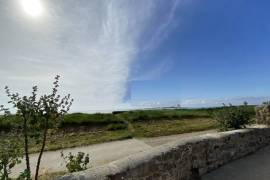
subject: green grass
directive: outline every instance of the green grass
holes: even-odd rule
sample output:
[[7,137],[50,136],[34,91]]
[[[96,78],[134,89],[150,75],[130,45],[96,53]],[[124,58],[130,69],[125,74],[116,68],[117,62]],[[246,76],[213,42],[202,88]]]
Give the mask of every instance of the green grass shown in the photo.
[[101,126],[107,126],[111,124],[121,124],[137,122],[146,122],[153,121],[168,120],[188,118],[190,119],[199,117],[202,118],[208,118],[212,115],[209,109],[178,109],[180,110],[174,109],[176,110],[145,110],[127,111],[122,113],[116,114],[110,114],[112,113],[104,114],[99,113],[93,114],[75,113],[66,115],[62,124],[63,127],[72,126],[90,125]]
[[[91,114],[75,113],[66,115],[59,130],[48,137],[48,141],[45,150],[53,150],[72,147],[81,146],[118,140],[136,137],[151,137],[178,134],[212,129],[216,129],[217,125],[212,116],[214,112],[221,108],[209,108],[207,109],[186,109],[164,110],[147,110],[129,111],[116,114]],[[7,119],[0,118],[0,132],[5,130],[5,133],[0,133],[0,138],[4,138],[4,134],[9,132],[8,130],[19,125],[19,120],[12,115],[11,118]],[[31,141],[31,145],[30,152],[36,152],[40,149],[38,145]],[[248,106],[251,117],[255,114],[253,106]]]
[[[94,114],[76,113],[66,115],[63,120],[61,124],[61,128],[69,127],[86,126],[105,127],[111,125],[126,127],[123,124],[138,122],[145,122],[165,120],[185,119],[204,118],[211,118],[213,113],[221,108],[206,108],[204,109],[177,109],[165,110],[167,109],[159,110],[144,110],[128,111],[117,114],[108,113],[106,114],[98,113]],[[5,119],[0,116],[0,130],[9,130],[13,127],[19,126],[20,122],[16,116],[11,116]],[[248,106],[247,108],[251,115],[255,115],[254,106]]]
[[172,110],[147,110],[129,111],[125,112],[118,115],[119,119],[123,119],[129,122],[146,122],[153,121],[168,120],[179,119],[190,118],[188,119],[196,118],[201,117],[199,118],[206,117],[210,117],[211,115],[209,111],[208,110],[200,109],[176,109]]
[[[175,134],[179,134],[193,132],[206,130],[215,129],[217,128],[216,124],[214,120],[209,118],[199,118],[197,119],[193,119],[171,120],[153,121],[148,123],[142,122],[137,122],[130,124],[128,129],[124,130],[114,130],[112,131],[104,129],[96,132],[71,132],[63,134],[61,133],[53,135],[49,137],[46,145],[45,150],[54,150],[73,147],[82,146],[113,141],[139,137],[152,137],[170,135]],[[32,143],[30,150],[32,153],[39,151],[39,145]]]
[[[45,147],[45,150],[55,150],[59,149],[75,147],[88,145],[101,143],[108,142],[116,140],[120,140],[132,138],[132,134],[127,130],[119,130],[117,131],[102,131],[93,133],[81,132],[73,133],[59,134],[56,136],[50,136]],[[34,144],[32,144],[30,150],[31,153],[39,151],[39,146]]]
[[124,121],[115,115],[111,114],[104,114],[98,113],[94,114],[76,113],[72,113],[74,114],[69,114],[64,117],[64,121],[62,122],[62,126],[86,125],[90,125],[101,126],[112,124],[121,123]]
[[173,120],[167,120],[149,123],[135,123],[133,124],[134,132],[134,136],[137,137],[152,137],[169,135],[176,134],[188,133],[192,132],[208,130],[217,128],[217,124],[216,123],[213,119],[207,118],[196,118],[198,119],[193,119]]

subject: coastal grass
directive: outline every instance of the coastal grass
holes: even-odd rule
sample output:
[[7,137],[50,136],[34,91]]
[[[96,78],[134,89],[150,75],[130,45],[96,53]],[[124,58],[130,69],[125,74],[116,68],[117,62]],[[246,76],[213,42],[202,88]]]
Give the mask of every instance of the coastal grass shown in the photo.
[[[150,137],[164,136],[169,135],[187,133],[208,130],[218,128],[214,120],[209,118],[194,118],[196,119],[169,120],[165,120],[161,121],[144,123],[140,122],[137,122],[131,125],[130,125],[128,129],[120,130],[114,130],[112,131],[104,129],[96,132],[71,132],[63,134],[62,133],[56,134],[49,136],[45,149],[46,151],[51,150],[55,150],[83,146],[101,143],[113,141],[133,138]],[[30,146],[30,152],[33,153],[38,152],[40,145],[32,142]]]
[[216,123],[213,119],[207,118],[196,118],[192,119],[172,120],[167,120],[155,122],[145,123],[135,123],[133,124],[134,132],[134,137],[153,137],[171,135],[176,134],[180,134],[194,132],[208,130],[217,128],[217,124]]
[[[65,135],[61,134],[59,136],[59,134],[52,136],[49,137],[46,145],[45,148],[46,151],[51,150],[56,150],[60,149],[76,147],[107,142],[132,138],[132,134],[127,130],[109,131],[104,130],[99,132],[93,133],[84,132],[70,133],[66,133]],[[32,153],[38,152],[40,145],[32,143],[30,150],[31,154]]]
[[[140,137],[152,137],[186,133],[208,130],[217,128],[216,122],[213,118],[212,114],[220,109],[218,108],[210,108],[206,109],[174,109],[152,110],[142,110],[121,112],[104,114],[99,113],[95,114],[74,113],[66,115],[58,130],[49,135],[45,150],[54,150],[94,144],[126,139]],[[9,133],[9,129],[18,126],[19,121],[14,115],[9,119],[0,118],[0,138],[4,138],[5,134]],[[31,142],[30,152],[32,153],[37,152],[40,147],[40,143]],[[249,107],[251,117],[255,114],[254,107]]]

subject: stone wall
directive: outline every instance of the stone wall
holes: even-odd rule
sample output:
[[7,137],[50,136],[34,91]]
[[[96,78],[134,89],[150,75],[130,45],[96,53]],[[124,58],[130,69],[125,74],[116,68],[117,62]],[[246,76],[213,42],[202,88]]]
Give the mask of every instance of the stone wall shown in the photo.
[[81,172],[66,175],[60,178],[62,180],[73,180],[78,179],[82,180],[86,179],[91,180],[186,180],[199,179],[200,176],[217,168],[231,161],[242,157],[254,152],[259,149],[269,144],[270,138],[270,129],[263,127],[259,127],[255,128],[238,130],[191,138],[185,141],[181,140],[166,144],[148,151],[142,152],[116,161],[103,166],[94,168]]

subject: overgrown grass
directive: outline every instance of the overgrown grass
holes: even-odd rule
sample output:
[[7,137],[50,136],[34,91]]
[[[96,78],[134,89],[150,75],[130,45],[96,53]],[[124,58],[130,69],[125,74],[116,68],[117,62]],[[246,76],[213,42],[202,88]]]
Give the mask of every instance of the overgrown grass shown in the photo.
[[[64,134],[66,135],[60,134],[55,135],[57,136],[52,136],[48,138],[48,141],[45,147],[45,150],[54,150],[73,147],[82,146],[101,143],[113,141],[118,140],[128,139],[133,137],[130,131],[126,130],[119,130],[117,131],[101,131],[93,133],[84,132],[70,133]],[[30,152],[37,152],[40,147],[39,146],[39,145],[32,144],[30,150]]]
[[189,119],[201,117],[199,118],[209,118],[211,115],[209,109],[175,109],[173,110],[145,110],[127,111],[122,113],[116,114],[110,114],[112,113],[104,114],[99,113],[95,114],[90,114],[78,113],[70,114],[66,115],[62,124],[62,126],[68,126],[85,125],[106,126],[112,124],[121,124],[137,122],[143,122],[156,121],[165,120],[182,119],[187,118]]
[[182,119],[186,118],[190,119],[195,118],[199,118],[197,117],[203,118],[207,117],[207,118],[211,116],[211,113],[206,109],[175,109],[173,110],[146,110],[128,111],[120,114],[117,116],[121,119],[123,119],[129,122],[145,122],[154,121],[167,120]]
[[216,123],[213,119],[207,118],[199,118],[195,119],[191,119],[173,120],[167,120],[154,122],[146,123],[135,123],[133,124],[134,132],[134,136],[137,137],[150,137],[163,136],[175,134],[189,133],[192,132],[208,130],[217,128],[217,124]]
[[[49,137],[45,149],[48,150],[54,150],[73,147],[82,146],[112,141],[116,140],[120,140],[139,137],[152,137],[169,135],[187,133],[206,130],[215,129],[217,128],[217,124],[213,119],[207,118],[199,118],[197,119],[168,120],[155,121],[144,123],[146,122],[137,122],[130,124],[128,129],[124,130],[113,130],[101,129],[95,132],[75,132],[71,133],[71,132],[63,134],[62,133],[53,135]],[[32,143],[30,150],[32,152],[37,152],[40,145],[35,145],[37,144]]]
[[[144,110],[130,111],[114,114],[113,113],[107,114],[93,114],[75,113],[66,115],[59,130],[48,137],[48,142],[45,149],[48,150],[53,150],[72,147],[81,146],[99,143],[136,137],[150,137],[186,133],[205,130],[214,129],[218,127],[212,115],[221,108],[210,108],[206,109],[185,109],[163,110]],[[3,138],[4,134],[11,128],[19,125],[19,122],[14,115],[7,119],[0,118],[0,131],[5,130],[5,133],[0,133],[0,138]],[[35,153],[38,149],[39,145],[32,141],[30,151]],[[247,106],[250,116],[255,116],[254,106]]]
[[[148,110],[144,110],[128,111],[117,114],[109,113],[105,114],[99,113],[94,114],[76,113],[66,115],[61,125],[62,128],[69,127],[86,126],[105,127],[111,125],[126,127],[128,127],[122,124],[125,124],[137,122],[145,122],[165,120],[187,119],[202,118],[211,118],[213,114],[221,108],[207,108],[203,109],[178,109]],[[19,121],[15,116],[11,116],[7,119],[3,119],[0,115],[0,130],[8,130],[11,128],[19,125]],[[254,106],[247,106],[247,110],[251,116],[255,116]]]
[[117,116],[113,114],[104,114],[98,113],[94,114],[76,113],[72,113],[74,114],[69,114],[65,116],[63,122],[62,121],[62,126],[81,125],[91,125],[100,126],[112,124],[121,123],[123,122],[123,120]]

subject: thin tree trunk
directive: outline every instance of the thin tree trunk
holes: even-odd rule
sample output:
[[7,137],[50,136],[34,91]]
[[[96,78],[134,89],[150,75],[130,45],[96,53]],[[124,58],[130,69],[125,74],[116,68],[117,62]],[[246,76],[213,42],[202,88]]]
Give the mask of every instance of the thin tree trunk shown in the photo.
[[44,132],[43,134],[43,138],[42,145],[39,155],[36,167],[35,180],[38,180],[39,171],[41,160],[45,146],[47,137],[48,123],[48,119],[46,119]]
[[4,163],[3,168],[3,179],[5,180],[5,178],[8,179],[8,176],[7,167]]
[[30,162],[29,157],[28,142],[27,126],[27,120],[25,116],[23,117],[24,119],[23,129],[24,137],[24,142],[25,146],[24,144],[25,152],[26,166],[28,173],[27,171],[28,175],[27,173],[27,179],[30,179],[31,173]]

